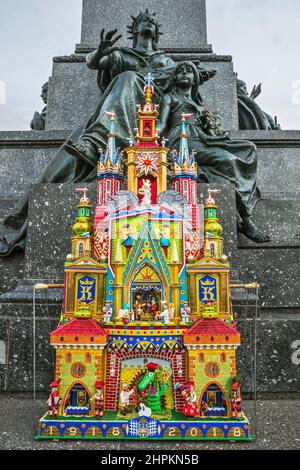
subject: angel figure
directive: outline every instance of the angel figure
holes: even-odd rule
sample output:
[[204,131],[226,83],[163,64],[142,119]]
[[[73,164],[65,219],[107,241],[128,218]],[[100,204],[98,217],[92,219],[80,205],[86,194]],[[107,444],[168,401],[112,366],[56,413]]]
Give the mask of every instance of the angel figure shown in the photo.
[[151,181],[148,179],[144,179],[143,182],[143,186],[138,190],[138,194],[142,196],[141,203],[142,206],[147,207],[151,206]]

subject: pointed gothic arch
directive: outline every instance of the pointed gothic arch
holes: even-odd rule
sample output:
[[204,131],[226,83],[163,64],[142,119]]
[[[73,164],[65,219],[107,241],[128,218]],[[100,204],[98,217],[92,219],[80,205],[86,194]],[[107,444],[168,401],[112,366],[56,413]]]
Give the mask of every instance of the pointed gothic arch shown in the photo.
[[132,280],[128,283],[127,287],[127,291],[129,302],[130,309],[132,309],[134,305],[135,301],[135,296],[138,294],[143,296],[146,298],[144,300],[149,297],[155,298],[157,303],[160,304],[161,300],[168,298],[169,294],[168,285],[166,279],[163,278],[163,273],[159,273],[158,269],[152,264],[146,261],[132,273]]

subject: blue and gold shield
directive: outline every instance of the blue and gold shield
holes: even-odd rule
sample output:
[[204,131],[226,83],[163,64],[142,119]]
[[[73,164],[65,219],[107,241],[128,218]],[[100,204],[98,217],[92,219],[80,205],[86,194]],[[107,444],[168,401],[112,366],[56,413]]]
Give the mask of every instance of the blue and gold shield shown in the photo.
[[199,298],[202,303],[205,304],[216,302],[217,298],[217,284],[216,279],[208,275],[203,276],[199,281]]
[[94,301],[95,299],[95,288],[96,280],[90,276],[86,275],[83,277],[78,279],[77,298],[79,302],[84,302],[87,304]]

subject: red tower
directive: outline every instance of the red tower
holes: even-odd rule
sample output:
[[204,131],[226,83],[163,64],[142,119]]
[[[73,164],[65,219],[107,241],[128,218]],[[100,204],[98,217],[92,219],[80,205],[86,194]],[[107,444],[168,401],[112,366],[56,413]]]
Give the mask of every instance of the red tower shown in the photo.
[[95,234],[95,257],[104,261],[107,257],[107,252],[108,246],[106,242],[107,236],[107,232],[105,218],[107,215],[107,204],[110,198],[116,194],[118,190],[122,189],[123,172],[122,161],[122,154],[116,146],[115,121],[115,114],[112,112],[105,112],[110,118],[110,132],[108,135],[108,141],[105,153],[100,148],[99,155],[100,153],[97,170],[97,204],[95,208],[95,216],[94,220]]
[[117,191],[122,188],[122,184],[123,172],[121,160],[121,152],[117,149],[115,140],[116,136],[115,131],[115,114],[108,112],[106,113],[110,118],[110,132],[108,135],[108,142],[105,154],[100,148],[100,156],[98,164],[97,175],[98,184],[97,185],[97,205],[95,209],[95,228],[97,229],[106,215],[107,203],[110,197],[115,195]]
[[137,111],[139,123],[135,138],[130,141],[130,146],[126,149],[128,173],[128,189],[136,194],[139,198],[140,203],[148,207],[152,204],[156,204],[158,195],[167,190],[167,154],[168,150],[165,146],[165,142],[158,143],[159,135],[156,127],[158,112],[158,106],[152,103],[152,96],[154,91],[152,74],[148,73],[145,77],[146,84],[144,88],[145,101],[143,105],[138,105]]
[[192,214],[192,229],[196,229],[199,230],[199,207],[197,203],[197,164],[195,161],[195,153],[192,149],[190,153],[188,146],[187,139],[188,135],[186,132],[185,124],[186,118],[191,117],[191,114],[182,114],[182,129],[180,137],[180,148],[178,153],[176,150],[173,151],[172,188],[186,198],[188,202],[188,206]]

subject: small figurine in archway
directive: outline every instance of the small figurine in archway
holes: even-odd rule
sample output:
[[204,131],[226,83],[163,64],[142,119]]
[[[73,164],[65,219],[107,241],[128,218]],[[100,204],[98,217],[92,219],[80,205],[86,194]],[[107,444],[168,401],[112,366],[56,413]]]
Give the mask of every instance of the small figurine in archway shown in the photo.
[[138,194],[142,196],[141,200],[141,204],[143,207],[147,207],[151,206],[151,181],[147,179],[144,179],[143,182],[143,186],[138,190]]
[[191,310],[188,304],[188,302],[184,302],[183,306],[181,308],[181,313],[182,321],[186,323],[189,323],[190,319]]
[[175,307],[174,303],[170,303],[168,308],[169,320],[169,321],[173,321],[173,320],[175,316]]
[[137,319],[139,321],[141,321],[144,312],[143,311],[142,304],[138,304],[137,309],[136,307]]
[[119,319],[122,320],[125,325],[127,325],[129,323],[130,319],[130,315],[128,303],[123,306],[123,309],[120,309],[118,315]]
[[111,321],[111,319],[113,311],[111,305],[111,301],[107,301],[106,300],[105,305],[102,310],[103,312],[103,321],[106,323]]
[[201,416],[206,416],[206,413],[208,408],[208,404],[203,400],[202,399],[201,406]]
[[95,415],[97,419],[98,418],[103,417],[104,407],[104,399],[103,392],[104,382],[102,381],[96,381],[95,384],[96,392],[94,396],[93,396],[91,400],[94,404]]
[[50,385],[51,391],[48,400],[49,413],[52,418],[56,417],[58,416],[58,412],[59,406],[61,399],[58,392],[58,388],[59,382],[58,380],[54,380]]
[[200,416],[200,412],[196,405],[197,401],[197,396],[195,391],[194,382],[189,382],[185,384],[176,384],[175,387],[176,388],[181,390],[182,397],[183,397],[185,401],[185,405],[181,411],[185,416],[192,417]]
[[134,389],[132,389],[130,390],[128,383],[124,382],[121,384],[120,401],[120,405],[121,411],[120,411],[123,416],[126,416],[129,410],[128,410],[130,399],[130,398],[134,393]]
[[156,298],[154,297],[153,297],[151,302],[151,306],[150,308],[153,321],[154,320],[157,318],[158,307]]
[[168,324],[169,322],[169,311],[167,303],[167,301],[161,301],[161,320],[164,324]]

